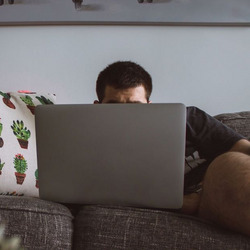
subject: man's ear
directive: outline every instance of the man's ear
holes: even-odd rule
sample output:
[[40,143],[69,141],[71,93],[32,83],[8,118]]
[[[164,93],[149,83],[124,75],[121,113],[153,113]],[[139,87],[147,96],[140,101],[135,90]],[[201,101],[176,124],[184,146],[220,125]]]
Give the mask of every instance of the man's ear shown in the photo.
[[94,104],[100,104],[100,103],[97,99],[96,101],[95,99]]

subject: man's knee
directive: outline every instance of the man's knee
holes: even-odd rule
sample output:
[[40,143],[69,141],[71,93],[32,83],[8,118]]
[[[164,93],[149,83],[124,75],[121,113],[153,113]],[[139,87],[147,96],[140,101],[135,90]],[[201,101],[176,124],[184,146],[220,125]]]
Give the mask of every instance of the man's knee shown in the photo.
[[243,194],[247,194],[247,192],[250,188],[250,156],[246,155],[242,153],[234,152],[228,152],[217,157],[210,165],[207,170],[204,180],[203,187],[204,191],[203,192],[204,196],[208,194],[210,198],[216,197],[218,195],[223,196],[223,198],[230,198],[230,202],[234,199],[239,199]]
[[220,187],[222,183],[224,188],[228,185],[229,188],[234,187],[240,187],[242,183],[238,182],[240,177],[240,180],[245,180],[247,183],[248,179],[250,184],[250,156],[247,155],[242,153],[236,152],[228,152],[226,153],[221,155],[216,158],[210,165],[205,176],[205,180],[207,180],[209,184],[217,183]]
[[250,157],[244,154],[235,152],[228,152],[216,158],[210,165],[204,178],[203,189],[199,210],[199,216],[213,221],[232,229],[240,230],[245,227],[244,232],[249,231],[250,235],[250,227],[245,224],[250,222]]

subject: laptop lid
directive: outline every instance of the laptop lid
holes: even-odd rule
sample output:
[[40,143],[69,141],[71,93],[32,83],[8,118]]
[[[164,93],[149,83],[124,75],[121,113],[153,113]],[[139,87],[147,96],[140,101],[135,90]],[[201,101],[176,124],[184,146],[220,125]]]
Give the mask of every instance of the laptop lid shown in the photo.
[[74,104],[72,105],[41,105],[36,108],[36,127],[39,180],[39,190],[40,198],[53,201],[65,203],[90,204],[102,204],[162,208],[181,208],[183,200],[183,192],[185,145],[186,109],[183,104],[106,104],[99,105],[87,104]]

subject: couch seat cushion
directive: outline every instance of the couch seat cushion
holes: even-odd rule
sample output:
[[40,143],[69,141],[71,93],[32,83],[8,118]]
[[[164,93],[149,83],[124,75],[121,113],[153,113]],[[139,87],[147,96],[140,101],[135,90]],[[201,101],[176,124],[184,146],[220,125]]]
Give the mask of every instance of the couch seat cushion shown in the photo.
[[147,250],[158,249],[173,249],[184,250],[195,249],[210,250],[233,249],[237,250],[244,249],[250,249],[250,238],[230,231],[219,228],[203,220],[194,217],[168,211],[144,209],[120,207],[84,206],[76,217],[74,236],[75,249],[128,249],[133,250],[143,249]]

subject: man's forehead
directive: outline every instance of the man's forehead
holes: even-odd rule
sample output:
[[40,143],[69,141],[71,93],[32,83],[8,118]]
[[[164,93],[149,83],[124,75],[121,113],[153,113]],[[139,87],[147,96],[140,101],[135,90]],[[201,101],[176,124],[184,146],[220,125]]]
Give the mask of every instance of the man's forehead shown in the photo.
[[129,93],[127,94],[134,93],[142,94],[146,93],[144,86],[142,85],[136,87],[124,88],[121,89],[113,87],[108,85],[105,89],[105,93],[123,94]]
[[115,103],[120,102],[128,102],[139,103],[147,101],[146,98],[146,93],[145,89],[141,84],[141,86],[130,88],[122,89],[118,89],[111,86],[107,86],[105,90],[104,99],[105,102],[111,102]]
[[124,88],[120,88],[114,87],[111,85],[107,85],[105,88],[105,92],[107,92],[122,93],[134,91],[142,91],[146,92],[145,87],[143,85],[139,85],[135,87]]

